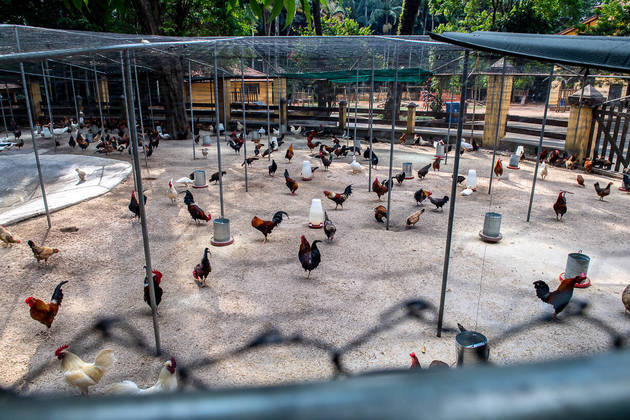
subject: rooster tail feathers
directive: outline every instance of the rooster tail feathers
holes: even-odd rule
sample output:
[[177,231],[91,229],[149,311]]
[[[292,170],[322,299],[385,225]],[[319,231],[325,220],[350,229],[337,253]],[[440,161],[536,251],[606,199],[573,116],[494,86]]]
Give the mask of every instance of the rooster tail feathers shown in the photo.
[[345,195],[350,196],[352,193],[352,185],[349,185],[345,187],[344,193]]
[[289,173],[287,169],[285,169],[284,174],[285,179],[288,178],[289,178]]
[[61,304],[63,297],[62,286],[66,283],[68,283],[68,281],[61,281],[56,287],[51,298],[51,301],[55,301],[59,305]]
[[114,355],[113,350],[109,349],[104,349],[99,352],[96,357],[94,362],[95,366],[105,369],[110,369],[114,362]]
[[283,215],[286,215],[287,218],[289,218],[288,214],[284,211],[278,211],[273,215],[272,220],[272,221],[276,227],[278,225],[282,222],[283,218]]
[[130,380],[126,380],[120,383],[116,383],[109,385],[106,389],[106,393],[121,394],[136,394],[140,392],[140,389],[137,384]]
[[535,288],[537,297],[542,300],[544,301],[549,297],[550,291],[549,286],[543,281],[538,280],[533,283]]

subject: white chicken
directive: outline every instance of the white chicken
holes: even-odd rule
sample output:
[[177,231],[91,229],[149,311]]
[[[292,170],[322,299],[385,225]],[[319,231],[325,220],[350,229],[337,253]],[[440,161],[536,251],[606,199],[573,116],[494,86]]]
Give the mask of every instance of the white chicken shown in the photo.
[[548,173],[548,168],[546,163],[543,163],[542,167],[539,172],[541,179],[543,179],[543,180],[547,177]]
[[355,174],[361,172],[362,168],[359,162],[356,161],[356,157],[353,157],[353,161],[350,164],[353,174]]
[[118,383],[114,383],[107,388],[107,392],[119,394],[150,394],[164,392],[171,392],[176,391],[178,385],[176,371],[176,362],[174,358],[172,358],[165,362],[160,372],[156,383],[152,386],[146,389],[141,389],[137,384],[132,381],[128,380]]
[[171,201],[171,202],[175,204],[178,193],[176,189],[173,184],[172,179],[170,179],[169,182],[168,197]]
[[239,131],[239,132],[243,130],[243,124],[239,121],[238,120],[236,121],[237,127],[237,131]]
[[258,133],[262,136],[266,134],[266,130],[262,127],[258,130]]
[[300,135],[302,130],[302,128],[300,125],[297,129],[293,126],[290,126],[290,130],[293,135],[296,136]]
[[280,134],[279,130],[275,129],[277,128],[272,128],[272,132],[274,136],[280,136]]
[[80,180],[80,182],[85,182],[86,178],[86,172],[85,172],[78,168],[75,168],[75,170]]
[[94,363],[87,363],[72,352],[67,351],[68,345],[64,345],[56,350],[55,355],[61,362],[61,370],[67,383],[80,389],[83,395],[87,395],[89,387],[97,384],[102,378],[107,370],[113,365],[114,359],[113,350],[109,349],[102,350],[96,355]]
[[204,158],[207,158],[208,154],[208,149],[206,148],[202,148],[202,156],[203,154]]
[[66,126],[62,128],[53,128],[53,133],[56,135],[60,135],[65,133],[68,132],[68,127]]
[[177,183],[186,185],[187,187],[193,184],[194,182],[193,180],[187,177],[182,177],[176,181]]

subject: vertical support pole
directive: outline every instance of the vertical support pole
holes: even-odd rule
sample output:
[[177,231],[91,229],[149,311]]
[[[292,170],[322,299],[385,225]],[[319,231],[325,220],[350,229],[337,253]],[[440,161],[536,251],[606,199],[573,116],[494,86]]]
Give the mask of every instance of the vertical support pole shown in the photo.
[[[505,56],[503,58],[503,63],[501,81],[500,93],[498,105],[498,119],[495,131],[492,164],[490,170],[490,178],[489,183],[488,194],[491,194],[496,156],[496,154],[498,143],[498,136],[501,123],[501,117],[503,96],[505,83],[505,77],[507,65],[507,60]],[[456,176],[453,178],[456,179]]]
[[[577,134],[578,132],[581,113],[581,108],[582,110],[584,91],[586,86],[587,78],[589,73],[589,69],[587,68],[586,67],[584,75],[582,79],[582,84],[579,102],[578,103],[578,109],[577,113],[575,129],[574,134],[574,138],[577,142]],[[595,154],[598,151],[594,151]],[[568,102],[568,97],[567,100]],[[614,104],[613,107],[614,109]]]
[[193,160],[196,159],[195,146],[195,132],[194,125],[195,127],[194,118],[193,106],[192,85],[192,77],[191,66],[191,62],[189,59],[188,63],[189,83],[190,108],[191,126],[192,140]]
[[[473,87],[473,107],[471,127],[471,135],[470,133],[471,141],[471,145],[474,138],[474,127],[475,121],[476,103],[479,98],[478,85],[479,75],[475,76],[475,83]],[[477,58],[475,66],[476,71],[479,72],[479,51],[477,54]]]
[[98,106],[101,124],[101,128],[100,132],[103,136],[105,132],[103,115],[102,110],[102,104],[98,76],[96,70],[95,61],[93,61],[93,69],[95,81],[95,86],[97,95],[96,95],[98,103]]
[[372,180],[372,164],[373,144],[373,113],[374,91],[374,65],[375,61],[373,53],[372,55],[372,62],[370,80],[370,86],[369,109],[369,146],[370,150],[369,163],[368,192],[371,192]]
[[[8,130],[5,113],[4,108],[4,104],[2,100],[0,99],[0,107],[2,111],[2,116],[4,124],[5,138],[5,139],[8,138]],[[7,103],[10,104],[10,102],[11,101],[7,100]],[[1,98],[1,94],[0,97]]]
[[248,166],[246,162],[247,156],[247,141],[246,137],[247,131],[246,112],[245,99],[244,71],[244,51],[241,47],[241,62],[240,60],[241,68],[241,97],[242,107],[243,127],[243,131],[242,135],[243,141],[244,155],[243,159],[245,172],[245,191],[248,192],[248,172],[247,168]]
[[464,105],[466,101],[467,85],[467,77],[469,57],[469,51],[465,49],[465,54],[462,73],[462,81],[459,113],[456,143],[455,156],[451,189],[449,216],[446,241],[440,300],[438,315],[437,337],[441,337],[444,311],[445,297],[448,276],[454,217],[457,186],[457,175],[459,168],[461,144],[463,129]]
[[149,77],[147,72],[146,78],[147,80],[147,88],[149,103],[149,108],[152,125],[152,130],[156,129],[155,128],[155,125],[153,109],[152,100],[151,89]]
[[50,93],[48,87],[48,83],[46,75],[45,67],[43,62],[41,62],[42,74],[44,87],[48,110],[50,125],[51,138],[53,143],[53,149],[56,154],[56,141],[54,131],[53,116],[50,97]]
[[5,88],[7,95],[7,102],[9,106],[10,116],[11,114],[12,125],[15,121],[13,111],[13,106],[11,102],[11,98],[10,93],[8,89],[8,85],[6,81],[5,82]]
[[[34,132],[34,127],[30,99],[24,68],[23,62],[19,62],[20,69],[26,104],[27,113],[29,122],[29,126],[32,138],[33,146],[40,185],[41,192],[47,220],[48,228],[51,229],[51,222],[47,199],[41,168],[37,143]],[[21,53],[21,49],[18,31],[18,27],[16,25],[15,31],[17,51]]]
[[73,99],[75,110],[75,123],[79,125],[79,111],[76,97],[76,93],[74,80],[72,66],[70,66],[70,74],[72,91]]
[[453,84],[455,77],[455,70],[451,76],[450,91],[450,101],[451,105],[449,109],[448,117],[448,121],[447,140],[445,150],[445,165],[448,164],[448,146],[450,145],[451,131],[452,119],[453,97]]
[[[358,95],[359,75],[359,71],[357,66],[356,72],[356,76],[355,95],[355,102],[354,123],[354,134],[353,139],[356,144],[357,136],[357,123],[358,101]],[[354,151],[353,154],[354,156]]]
[[393,88],[393,93],[392,100],[393,98],[392,117],[392,127],[390,143],[389,165],[388,186],[388,194],[387,213],[386,230],[389,230],[390,224],[391,202],[391,196],[393,184],[392,181],[393,159],[394,143],[395,139],[396,117],[397,92],[398,76],[398,59],[397,44],[394,49],[394,58],[395,74]]
[[[270,123],[270,108],[269,104],[271,99],[269,89],[269,71],[270,65],[269,61],[266,65],[266,85],[267,101],[266,99],[267,105],[267,146],[269,150],[268,161],[271,161],[271,145],[270,140],[271,142],[270,131],[271,130]],[[270,60],[270,54],[268,50],[268,55]]]
[[[152,268],[145,207],[143,195],[141,172],[138,149],[138,139],[134,112],[129,112],[129,123],[130,139],[132,150],[132,160],[137,173],[137,199],[139,204],[145,260],[146,276],[149,286],[150,305],[152,309],[152,314],[155,340],[156,350],[156,356],[161,354],[159,327],[157,319],[157,308],[156,304],[154,283],[152,280]],[[125,65],[126,81],[124,85],[124,89],[128,108],[134,109],[134,95],[132,85],[131,62],[129,50],[125,51]]]
[[[129,107],[128,95],[126,87],[127,85],[125,74],[124,59],[122,50],[120,53],[121,67],[121,72],[123,88],[124,104],[126,116],[126,123],[128,131],[129,136],[131,136],[130,121],[130,115],[131,111]],[[132,163],[132,172],[134,180],[134,188],[136,191],[140,191],[137,181],[138,177],[138,173],[136,172],[136,168]]]
[[527,216],[527,222],[531,221],[530,220],[531,212],[535,190],[536,183],[540,160],[545,129],[547,116],[548,112],[549,100],[553,79],[554,73],[554,66],[552,63],[551,70],[549,76],[549,80],[547,88],[547,93],[546,97],[543,117],[542,122],[538,148],[537,153],[536,163],[533,176],[532,188],[531,190]]
[[138,108],[141,128],[143,148],[144,155],[145,161],[145,166],[148,171],[148,159],[146,147],[146,143],[145,132],[143,122],[142,106],[141,102],[140,91],[138,80],[136,61],[134,52],[134,65],[135,83],[137,95]]
[[[215,102],[216,131],[217,139],[217,156],[218,162],[219,184],[219,193],[221,213],[221,218],[224,218],[224,208],[223,191],[222,176],[221,153],[220,141],[219,118],[220,118],[219,111],[219,100],[218,77],[217,55],[216,44],[214,46],[214,80]],[[227,126],[227,117],[225,126]]]

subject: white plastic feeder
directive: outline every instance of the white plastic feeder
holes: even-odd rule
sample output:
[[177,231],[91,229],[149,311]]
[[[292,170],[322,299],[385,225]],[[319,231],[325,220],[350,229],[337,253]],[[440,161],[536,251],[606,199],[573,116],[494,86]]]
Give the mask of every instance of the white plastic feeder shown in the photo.
[[312,201],[309,216],[309,227],[315,229],[322,228],[324,219],[324,213],[321,200],[319,199],[312,199]]
[[221,123],[219,123],[218,128],[219,132],[225,131],[224,130],[224,125]]
[[312,172],[310,163],[308,160],[304,160],[306,161],[303,161],[302,169],[301,173],[303,182],[304,181],[308,181],[312,180]]
[[466,180],[466,186],[472,190],[475,191],[477,187],[477,177],[476,170],[474,169],[469,169],[468,174]]
[[211,136],[209,135],[204,135],[202,138],[202,145],[205,146],[210,146],[211,144]]
[[50,131],[49,127],[45,126],[43,128],[43,134],[44,138],[48,139],[52,137],[51,131]]
[[266,134],[266,130],[262,127],[258,130],[258,133],[262,136]]
[[444,158],[444,146],[441,142],[437,142],[436,145],[436,151],[435,156],[438,157]]
[[515,153],[510,156],[510,158],[509,163],[507,167],[510,169],[516,170],[519,169],[518,164],[519,166],[520,156],[519,154],[515,152]]
[[251,139],[254,140],[258,140],[260,137],[260,135],[258,131],[252,131],[251,134]]
[[405,179],[412,179],[414,178],[412,166],[413,166],[412,162],[404,162],[402,166],[403,171],[405,174]]

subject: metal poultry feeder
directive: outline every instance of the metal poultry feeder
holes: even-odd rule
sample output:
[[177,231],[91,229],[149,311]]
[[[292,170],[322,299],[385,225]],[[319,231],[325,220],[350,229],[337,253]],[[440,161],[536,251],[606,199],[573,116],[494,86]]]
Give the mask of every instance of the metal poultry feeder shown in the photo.
[[204,170],[197,169],[199,170],[193,170],[194,176],[194,181],[193,188],[199,189],[203,188],[207,188],[208,186],[206,182],[206,174]]
[[459,333],[456,337],[457,366],[460,367],[466,365],[482,364],[487,362],[489,358],[489,347],[487,338],[482,334],[478,332],[465,330]]
[[210,146],[211,144],[211,136],[209,135],[204,135],[202,138],[202,145],[205,146]]
[[582,282],[575,284],[575,287],[582,288],[589,287],[591,283],[590,279],[587,275],[590,262],[590,257],[580,251],[576,253],[570,253],[568,254],[565,272],[561,273],[559,277],[560,281],[569,278],[573,278],[583,273],[587,276]]
[[214,246],[224,246],[231,245],[234,241],[230,234],[230,224],[229,219],[225,218],[217,218],[219,219],[214,219],[213,224],[214,231],[213,238],[210,243]]
[[444,144],[440,143],[437,143],[436,146],[436,150],[435,157],[445,158],[444,149]]
[[499,242],[502,238],[502,234],[500,233],[501,221],[502,217],[500,213],[491,212],[487,212],[485,215],[484,225],[483,230],[479,232],[479,236],[486,242],[495,243]]
[[403,170],[403,171],[405,174],[405,179],[412,179],[414,178],[413,171],[413,164],[410,162],[406,162],[402,164]]
[[516,153],[515,153],[510,156],[509,165],[508,163],[507,168],[511,169],[516,170],[520,169],[518,165],[519,165],[520,157],[521,156]]

